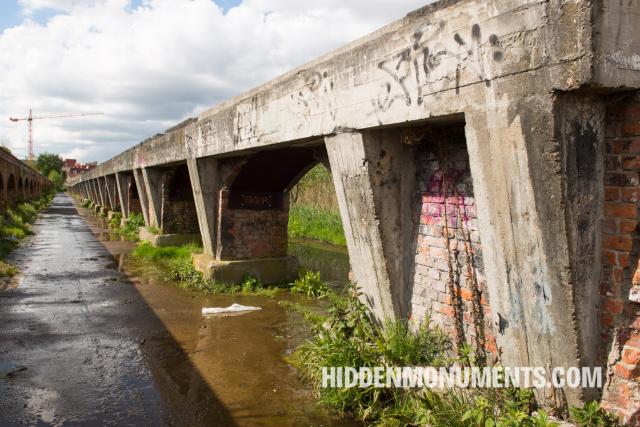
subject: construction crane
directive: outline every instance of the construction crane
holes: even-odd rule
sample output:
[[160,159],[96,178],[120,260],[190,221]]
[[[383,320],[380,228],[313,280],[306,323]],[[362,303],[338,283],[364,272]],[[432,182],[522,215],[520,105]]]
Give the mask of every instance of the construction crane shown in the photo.
[[74,113],[54,115],[44,116],[32,116],[32,111],[30,108],[29,112],[29,116],[24,118],[16,118],[10,117],[10,121],[16,122],[21,121],[28,121],[29,144],[28,149],[28,158],[30,161],[34,161],[33,144],[33,120],[50,119],[72,117],[100,115],[105,113]]

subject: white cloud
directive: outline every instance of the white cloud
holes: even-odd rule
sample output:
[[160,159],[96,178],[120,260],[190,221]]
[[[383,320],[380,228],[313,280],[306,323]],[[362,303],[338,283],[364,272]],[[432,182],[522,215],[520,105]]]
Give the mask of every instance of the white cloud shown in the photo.
[[133,8],[128,0],[19,0],[26,15],[44,8],[65,12],[52,17],[44,27],[27,18],[21,25],[5,30],[0,37],[0,136],[11,141],[10,148],[21,157],[26,155],[27,131],[25,122],[13,123],[8,121],[9,116],[26,116],[30,107],[36,114],[66,112],[102,111],[103,116],[35,121],[34,126],[34,143],[36,153],[48,150],[84,160],[105,160],[130,146],[236,94],[262,83],[292,68],[370,32],[424,4],[427,0],[403,0],[392,2],[385,0],[318,0],[312,3],[293,0],[246,0],[226,13],[210,0],[145,0],[142,6]]

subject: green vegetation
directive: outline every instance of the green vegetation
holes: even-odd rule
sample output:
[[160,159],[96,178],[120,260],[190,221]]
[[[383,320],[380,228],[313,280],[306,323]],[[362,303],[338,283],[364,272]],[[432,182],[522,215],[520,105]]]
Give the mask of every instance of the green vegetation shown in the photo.
[[57,171],[62,177],[63,175],[62,168],[64,163],[62,158],[57,154],[45,152],[38,155],[36,160],[35,167],[40,172],[47,177],[53,171]]
[[52,182],[53,186],[56,191],[61,191],[63,190],[64,178],[62,174],[56,170],[51,170],[48,174],[48,179]]
[[149,232],[155,235],[159,235],[163,233],[162,232],[159,227],[153,226],[152,226],[147,227],[147,228]]
[[111,219],[109,220],[108,225],[110,229],[115,229],[120,228],[121,218],[122,220],[122,214],[115,211],[112,215]]
[[346,242],[340,216],[337,212],[319,207],[304,205],[295,205],[290,208],[288,232],[290,236],[316,239],[330,243],[345,246]]
[[87,208],[91,208],[93,207],[93,203],[90,199],[86,199],[82,204],[82,207]]
[[328,286],[321,280],[319,272],[307,271],[300,274],[298,279],[294,281],[290,288],[291,293],[301,294],[310,297],[321,297],[326,295],[330,292]]
[[[20,241],[32,233],[30,224],[35,220],[38,211],[42,209],[48,205],[52,199],[51,195],[45,194],[38,200],[31,203],[22,203],[18,205],[13,209],[8,209],[6,213],[0,215],[0,260],[4,260],[9,253],[17,247]],[[17,273],[17,269],[4,261],[0,261],[0,277],[14,276]]]
[[[132,212],[126,220],[124,226],[120,226],[121,218],[121,214],[115,214],[111,221],[109,222],[109,226],[115,233],[124,237],[128,240],[134,241],[138,241],[139,228],[144,225],[144,219],[141,213]],[[118,219],[114,220],[117,215]]]
[[319,164],[312,169],[292,188],[291,195],[289,222],[289,236],[311,238],[339,245],[346,245],[344,234],[331,175],[325,167]]
[[612,427],[620,425],[617,418],[611,414],[607,413],[597,402],[593,401],[585,404],[583,408],[570,408],[571,419],[580,427]]
[[193,253],[200,253],[203,248],[194,244],[189,244],[177,247],[173,246],[167,247],[154,247],[146,242],[142,242],[131,252],[134,257],[141,260],[153,263],[166,271],[166,279],[178,282],[183,288],[203,291],[212,294],[224,294],[257,295],[272,297],[281,291],[282,284],[266,285],[253,276],[249,275],[245,276],[242,282],[237,284],[226,284],[204,279],[201,273],[194,269],[191,259]]
[[[537,408],[532,390],[513,388],[475,388],[463,389],[452,387],[439,390],[424,388],[377,388],[373,385],[367,388],[321,387],[322,367],[379,367],[426,366],[434,367],[475,366],[472,348],[465,348],[457,358],[450,358],[452,344],[448,336],[428,319],[413,329],[405,320],[386,321],[381,325],[373,321],[368,308],[359,301],[357,291],[352,284],[347,296],[340,296],[330,292],[322,295],[330,303],[322,313],[298,303],[281,300],[280,305],[299,312],[311,326],[314,336],[295,351],[289,360],[312,385],[320,403],[335,410],[355,416],[367,425],[402,426],[458,426],[462,427],[483,426],[499,427],[518,426],[542,427],[560,425],[543,410]],[[601,427],[618,425],[614,417],[606,413],[595,403],[588,403],[583,409],[571,408],[572,420],[580,426]],[[310,279],[298,279],[308,281],[316,281],[315,275]]]
[[166,262],[176,260],[190,260],[192,253],[199,253],[203,249],[199,246],[194,244],[189,244],[181,246],[155,247],[147,242],[140,242],[133,251],[132,254],[136,258],[148,261],[159,262]]

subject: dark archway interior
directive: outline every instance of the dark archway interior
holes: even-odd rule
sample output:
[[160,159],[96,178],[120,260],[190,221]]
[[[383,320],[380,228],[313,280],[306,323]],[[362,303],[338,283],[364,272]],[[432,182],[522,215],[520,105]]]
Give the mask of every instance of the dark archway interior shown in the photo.
[[162,230],[167,233],[188,234],[195,234],[199,233],[199,228],[195,205],[188,168],[186,164],[181,164],[165,170],[163,177],[164,194],[162,208],[162,219],[161,217]]
[[14,176],[11,174],[10,173],[8,180],[7,186],[7,190],[10,192],[15,192],[16,187],[15,182]]
[[312,148],[286,148],[282,149],[263,151],[250,158],[232,183],[229,190],[229,208],[234,209],[251,209],[255,210],[276,209],[282,209],[284,193],[288,190],[312,167],[318,162]]
[[173,176],[168,185],[168,194],[171,201],[194,201],[193,197],[190,179],[188,169],[186,163],[177,167]]

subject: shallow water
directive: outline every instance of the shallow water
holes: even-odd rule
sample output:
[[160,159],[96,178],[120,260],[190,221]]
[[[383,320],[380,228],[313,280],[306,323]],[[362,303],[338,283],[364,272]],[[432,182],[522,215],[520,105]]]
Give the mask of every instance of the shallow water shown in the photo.
[[[307,300],[294,297],[285,292],[275,298],[252,296],[208,295],[202,292],[182,289],[167,279],[164,271],[126,255],[133,249],[133,243],[116,240],[103,229],[104,221],[91,216],[90,220],[96,233],[117,261],[119,269],[124,272],[165,326],[168,332],[188,357],[188,361],[166,354],[161,343],[146,354],[155,379],[168,386],[159,388],[165,400],[177,406],[170,412],[179,414],[186,410],[202,413],[199,419],[206,420],[213,408],[202,407],[199,396],[211,392],[225,409],[235,424],[242,425],[286,426],[312,425],[317,426],[347,426],[356,424],[324,410],[316,404],[309,387],[300,380],[295,370],[285,361],[286,357],[310,335],[299,314],[292,313],[278,305],[279,299],[294,300],[308,304]],[[322,277],[338,289],[346,283],[349,269],[346,249],[312,241],[295,241],[290,243],[289,252],[300,259],[301,267],[320,271]],[[203,317],[200,313],[201,307],[228,306],[234,303],[262,307],[261,311],[222,317]],[[181,374],[185,363],[193,365],[203,381],[196,381]]]
[[[207,295],[201,292],[185,290],[164,280],[164,273],[157,268],[128,257],[133,243],[113,239],[105,228],[104,221],[82,208],[75,209],[66,195],[57,195],[51,208],[41,215],[36,225],[36,235],[16,252],[15,261],[23,273],[16,289],[0,294],[0,318],[3,322],[0,337],[0,423],[54,424],[146,424],[240,426],[354,426],[352,421],[327,412],[317,406],[308,386],[301,381],[284,358],[309,335],[299,316],[278,306],[278,299],[296,299],[285,292],[277,298],[250,296]],[[225,317],[202,317],[201,308],[207,306],[227,306],[234,302],[263,307],[260,311]],[[330,265],[334,255],[344,261],[344,253],[327,255],[323,263]],[[306,242],[298,250],[314,253]]]

